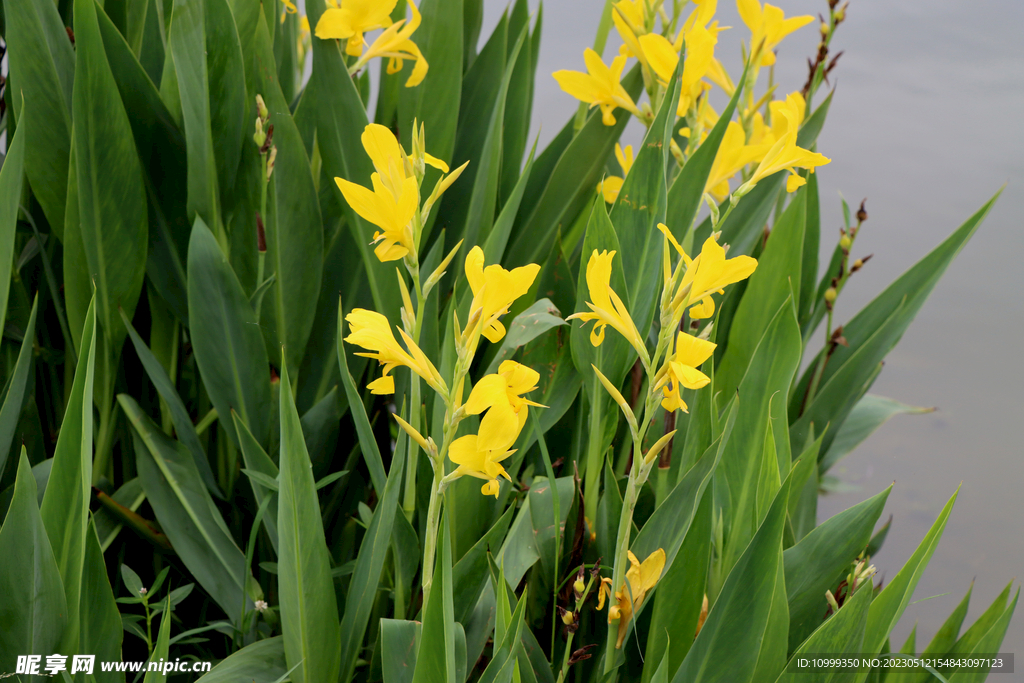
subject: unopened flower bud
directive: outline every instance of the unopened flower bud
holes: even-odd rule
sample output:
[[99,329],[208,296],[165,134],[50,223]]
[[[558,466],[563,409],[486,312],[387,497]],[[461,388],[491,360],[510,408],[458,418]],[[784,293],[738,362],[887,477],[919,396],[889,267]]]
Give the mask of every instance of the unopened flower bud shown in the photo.
[[827,602],[831,608],[833,613],[837,613],[839,610],[839,606],[834,596],[830,590],[827,590],[825,596]]
[[581,579],[577,578],[573,583],[573,587],[574,591],[577,596],[581,596],[586,588],[586,584]]
[[851,273],[856,272],[862,268],[866,262],[872,258],[873,254],[870,254],[864,258],[855,260],[851,266]]
[[571,626],[575,621],[574,613],[559,607],[559,611],[563,624],[567,626]]
[[862,202],[856,214],[857,222],[863,222],[868,219],[868,215],[865,209],[866,198]]
[[139,589],[139,592],[142,597],[143,596],[147,595],[148,591],[147,587],[143,587]]
[[849,236],[844,235],[839,241],[839,245],[843,252],[848,252],[852,245],[852,241]]
[[258,116],[265,121],[269,118],[269,112],[267,108],[264,100],[260,94],[255,95]]
[[824,298],[827,304],[833,304],[837,297],[837,291],[835,287],[831,287],[826,290],[824,294]]
[[823,21],[820,25],[820,32],[823,37],[827,37],[830,32],[830,28],[827,23]]
[[266,133],[263,126],[263,120],[258,117],[255,121],[255,132],[253,138],[254,141],[258,147],[262,147],[266,140]]
[[269,156],[267,162],[267,180],[269,180],[273,172],[276,158],[277,152],[276,146],[271,146],[269,152]]

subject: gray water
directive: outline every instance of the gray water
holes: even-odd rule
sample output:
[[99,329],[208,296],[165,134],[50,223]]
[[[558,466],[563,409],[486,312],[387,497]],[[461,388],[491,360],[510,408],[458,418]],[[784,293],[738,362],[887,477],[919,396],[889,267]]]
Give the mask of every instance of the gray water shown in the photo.
[[[834,161],[819,170],[823,221],[823,250],[832,251],[841,221],[839,190],[853,203],[867,196],[868,218],[853,255],[875,254],[870,263],[851,280],[836,306],[836,322],[846,320],[958,226],[1006,182],[1005,191],[975,237],[960,254],[887,362],[872,391],[914,405],[938,407],[933,414],[895,417],[831,472],[859,491],[822,497],[818,514],[822,520],[896,482],[885,511],[894,518],[885,546],[874,560],[883,578],[892,577],[909,557],[957,486],[961,490],[942,540],[915,593],[914,600],[950,593],[909,606],[892,639],[897,650],[917,622],[918,651],[922,650],[976,577],[968,622],[972,622],[1024,566],[1020,503],[1023,468],[1019,421],[1024,413],[1024,366],[1018,351],[1024,338],[1024,268],[1020,263],[1024,206],[1024,129],[1020,124],[1024,107],[1024,4],[1002,0],[906,2],[852,0],[847,20],[838,30],[831,49],[846,50],[834,74],[835,97],[818,149]],[[543,148],[576,109],[577,102],[561,91],[549,73],[560,68],[583,70],[582,50],[593,42],[602,0],[550,0],[546,2],[532,126]],[[783,40],[775,72],[780,94],[801,88],[806,77],[806,58],[816,50],[818,36],[814,23]],[[739,41],[750,39],[730,0],[720,0],[718,16],[734,29],[720,34],[717,53],[731,73],[739,74]],[[788,15],[827,12],[826,0],[776,0]],[[1003,652],[1024,651],[1024,614],[1017,614],[1003,643]],[[489,34],[507,4],[499,0],[486,0],[483,37]],[[639,141],[642,131],[635,121],[627,131],[626,140]],[[613,35],[606,56],[619,46]]]

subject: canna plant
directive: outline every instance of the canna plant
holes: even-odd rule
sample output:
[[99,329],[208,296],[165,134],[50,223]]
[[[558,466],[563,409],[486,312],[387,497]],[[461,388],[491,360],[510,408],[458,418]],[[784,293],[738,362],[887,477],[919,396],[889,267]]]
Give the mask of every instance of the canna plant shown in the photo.
[[[553,78],[580,109],[541,151],[530,135],[543,12],[516,0],[481,40],[483,0],[280,0],[4,0],[0,26],[9,66],[0,113],[7,151],[0,173],[0,313],[4,321],[0,436],[0,673],[35,681],[24,656],[93,655],[102,662],[197,660],[216,663],[200,680],[274,683],[530,681],[774,681],[794,675],[801,654],[917,655],[918,644],[889,642],[951,514],[955,491],[910,559],[881,583],[874,561],[891,523],[878,525],[891,487],[819,524],[817,502],[834,465],[890,417],[924,411],[869,392],[882,364],[957,253],[977,230],[996,196],[849,321],[834,320],[834,303],[871,257],[852,256],[868,212],[842,204],[844,223],[829,263],[819,264],[823,233],[816,171],[831,161],[816,148],[832,99],[821,90],[837,63],[828,51],[848,8],[830,0],[806,84],[787,93],[771,74],[777,44],[813,21],[756,0],[739,0],[743,72],[730,74],[715,55],[722,37],[714,1],[608,0],[592,48]],[[996,653],[1017,604],[1012,585],[966,630],[967,594],[921,655]],[[854,680],[955,680],[988,672],[878,669],[847,674]],[[126,681],[126,672],[98,667],[76,680]],[[643,128],[643,141],[623,146],[623,130],[633,117]],[[800,680],[832,680],[842,673],[819,670]],[[613,27],[622,49],[605,50]]]

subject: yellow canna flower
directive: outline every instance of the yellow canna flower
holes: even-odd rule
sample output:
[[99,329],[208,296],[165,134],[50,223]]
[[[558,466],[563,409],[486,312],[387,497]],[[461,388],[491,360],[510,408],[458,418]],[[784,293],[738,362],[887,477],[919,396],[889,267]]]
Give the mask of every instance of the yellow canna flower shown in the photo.
[[691,317],[695,319],[710,316],[714,310],[714,303],[710,296],[714,292],[724,293],[724,287],[747,278],[753,273],[757,266],[757,260],[744,254],[731,259],[725,259],[725,250],[717,242],[714,234],[703,243],[701,254],[691,260],[679,246],[675,245],[687,267],[674,301],[673,306],[681,305],[688,292],[690,304],[701,304],[690,309]]
[[561,70],[554,72],[553,76],[564,91],[582,101],[601,108],[603,124],[607,126],[615,125],[616,120],[612,112],[617,107],[623,108],[639,117],[642,115],[629,95],[619,82],[627,57],[620,55],[614,58],[610,67],[605,65],[602,59],[594,50],[587,48],[584,54],[585,63],[589,73]]
[[415,176],[414,164],[419,160],[448,174],[449,168],[445,162],[423,151],[416,155],[415,144],[413,159],[406,153],[389,127],[370,122],[365,128],[361,136],[361,142],[375,169],[380,176],[383,184],[397,199],[401,196],[402,186],[406,178]]
[[731,78],[719,60],[713,59],[706,76],[711,82],[719,86],[730,98],[735,93],[735,85]]
[[634,155],[632,145],[627,145],[624,150],[617,141],[615,147],[615,155],[623,173],[623,177],[610,176],[598,183],[597,189],[603,196],[606,203],[614,203],[617,199],[625,178],[628,174],[634,162]]
[[413,234],[410,224],[417,210],[419,201],[419,192],[416,179],[412,177],[405,178],[400,185],[400,194],[396,197],[385,185],[379,173],[374,172],[371,176],[374,191],[336,176],[335,181],[345,199],[354,211],[364,219],[380,228],[374,235],[373,241],[378,244],[374,251],[379,261],[386,262],[401,259],[411,252],[416,253]]
[[456,478],[467,475],[488,481],[481,488],[481,494],[497,496],[499,491],[497,479],[500,476],[512,481],[504,468],[500,463],[514,452],[511,448],[519,434],[518,428],[509,438],[493,439],[480,434],[463,436],[452,443],[448,452],[450,460],[459,467],[447,477]]
[[782,39],[796,30],[812,22],[814,18],[809,15],[785,18],[783,10],[767,3],[762,7],[758,0],[737,0],[737,6],[740,16],[752,33],[751,42],[751,51],[756,50],[763,41],[762,54],[760,66],[770,66],[775,63],[775,49]]
[[484,252],[479,246],[472,248],[465,261],[465,273],[474,295],[470,310],[470,319],[477,317],[481,326],[481,334],[494,344],[505,336],[505,329],[498,317],[507,313],[512,303],[530,289],[540,269],[539,265],[531,264],[508,271],[496,263],[484,268]]
[[[686,54],[681,77],[681,87],[677,115],[685,116],[705,87],[702,81],[712,64],[714,48],[717,40],[704,26],[696,25],[685,37]],[[651,67],[663,83],[667,83],[675,70],[679,57],[678,52],[680,48],[673,45],[665,38],[656,34],[648,34],[639,38],[648,57]]]
[[647,33],[647,23],[648,8],[645,0],[620,0],[613,4],[612,18],[615,26],[623,41],[621,52],[624,56],[635,56],[641,64],[648,65],[642,44],[638,41],[638,37]]
[[705,191],[713,195],[718,201],[722,201],[730,192],[729,180],[750,163],[756,160],[767,151],[767,147],[749,145],[745,144],[746,137],[741,124],[735,121],[730,121],[717,152],[706,184]]
[[512,442],[524,426],[528,413],[528,406],[544,407],[521,396],[537,389],[539,374],[529,367],[507,359],[499,367],[498,373],[485,376],[475,385],[464,407],[466,414],[477,415],[487,410],[480,423],[478,437],[486,443],[501,443]]
[[354,309],[344,319],[349,323],[350,333],[344,341],[369,350],[355,355],[374,359],[384,366],[382,377],[367,385],[374,394],[394,394],[394,380],[389,374],[395,367],[406,366],[425,380],[434,390],[443,395],[447,395],[447,387],[437,370],[422,351],[408,335],[399,327],[399,331],[408,350],[403,349],[394,337],[388,319],[382,314],[364,309]]
[[346,53],[352,56],[362,55],[365,42],[363,34],[381,28],[392,26],[391,14],[397,4],[397,0],[341,0],[340,7],[330,7],[325,10],[317,24],[315,34],[319,39],[347,39]]
[[[632,616],[641,606],[647,593],[655,586],[660,578],[666,562],[665,550],[659,548],[641,563],[631,551],[626,552],[631,567],[627,570],[625,579],[628,584],[628,592],[625,585],[615,592],[616,604],[609,606],[608,623],[619,620],[616,648],[621,648]],[[611,579],[602,578],[599,593],[597,610],[603,609],[606,597],[611,598]]]
[[282,0],[283,7],[280,20],[280,23],[284,23],[286,19],[288,13],[294,14],[298,12],[298,9],[295,5],[291,0]]
[[637,351],[643,359],[648,357],[645,345],[625,305],[610,286],[613,258],[616,252],[594,250],[588,263],[586,274],[587,283],[591,301],[586,302],[592,312],[577,312],[566,319],[581,319],[584,323],[594,321],[595,325],[591,332],[590,339],[593,346],[600,346],[604,339],[605,327],[610,325],[624,337]]
[[713,343],[679,331],[677,337],[674,355],[669,356],[666,363],[668,382],[663,388],[663,396],[662,405],[665,410],[670,411],[681,410],[688,413],[687,405],[680,397],[681,388],[700,389],[709,383],[710,379],[698,369],[713,353],[717,345]]
[[413,0],[407,0],[413,16],[407,24],[404,20],[396,22],[383,31],[371,45],[365,55],[361,57],[354,67],[357,70],[375,57],[388,57],[387,74],[394,74],[402,70],[405,59],[415,60],[415,64],[411,73],[405,84],[406,87],[414,87],[422,82],[428,70],[428,64],[419,48],[410,38],[421,23],[421,16]]
[[787,181],[787,192],[792,192],[807,182],[796,173],[796,168],[804,168],[813,173],[816,167],[828,164],[831,160],[821,154],[798,147],[796,142],[800,120],[796,111],[791,107],[781,107],[777,110],[789,121],[785,134],[773,144],[762,160],[752,176],[742,187],[751,188],[762,179],[782,170],[789,170],[791,175]]

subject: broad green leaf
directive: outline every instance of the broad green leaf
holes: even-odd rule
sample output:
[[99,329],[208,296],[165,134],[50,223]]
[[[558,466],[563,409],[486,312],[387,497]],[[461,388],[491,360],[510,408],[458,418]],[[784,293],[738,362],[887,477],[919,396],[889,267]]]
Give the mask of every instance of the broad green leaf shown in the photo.
[[343,383],[358,437],[361,451],[368,467],[374,489],[382,496],[385,488],[386,478],[383,466],[383,461],[359,393],[354,380],[349,372],[344,342],[343,323],[344,317],[342,303],[339,298],[339,310],[337,320],[337,352]]
[[192,345],[204,387],[219,415],[226,417],[221,423],[232,440],[237,444],[238,438],[233,426],[226,418],[234,408],[261,445],[267,443],[270,419],[270,385],[266,350],[255,315],[242,288],[213,235],[201,219],[197,218],[193,228],[188,251],[188,291]]
[[872,590],[866,586],[860,589],[842,605],[839,611],[830,617],[822,624],[795,650],[785,672],[779,677],[778,681],[790,681],[795,673],[801,675],[796,679],[810,683],[836,683],[849,681],[854,675],[850,672],[827,670],[810,671],[798,669],[797,659],[802,655],[824,653],[837,657],[859,653],[864,636],[868,610],[871,603]]
[[[664,681],[678,668],[692,645],[702,607],[711,557],[713,492],[705,491],[677,555],[657,585],[645,655],[645,661],[657,661],[659,655],[663,657],[659,670],[667,666]],[[643,683],[657,683],[650,666],[644,666]]]
[[386,485],[361,544],[357,555],[355,568],[349,585],[344,616],[341,622],[341,680],[350,680],[354,673],[365,632],[369,624],[392,536],[393,527],[401,496],[403,475],[406,458],[394,457]]
[[[373,167],[361,144],[360,137],[368,122],[365,107],[348,72],[342,49],[334,40],[312,40],[313,60],[312,81],[318,94],[315,100],[317,111],[317,141],[326,174],[329,178],[339,177],[368,187]],[[374,232],[374,227],[351,210],[335,186],[334,191],[345,213],[345,219],[352,241],[362,257],[364,273],[372,295],[375,310],[391,317],[396,317],[400,306],[400,296],[396,280],[391,269],[382,266],[368,245]],[[323,0],[310,0],[306,8],[311,27],[316,25],[325,7]],[[440,152],[440,132],[427,126],[427,137],[433,155],[445,158]],[[422,50],[423,46],[417,31],[415,41]],[[428,86],[423,82],[415,89],[420,90]],[[430,70],[436,66],[430,61]],[[379,482],[383,487],[383,476]]]
[[505,537],[515,511],[514,507],[509,507],[484,535],[465,553],[453,567],[453,612],[456,622],[469,624],[470,613],[479,600],[481,592],[487,583],[487,552],[496,553]]
[[491,374],[496,372],[502,361],[511,358],[519,348],[551,329],[568,324],[560,316],[560,312],[549,299],[544,298],[534,302],[531,306],[515,317],[507,327],[507,332],[498,351],[489,364],[485,374]]
[[451,161],[454,147],[457,121],[460,108],[463,58],[463,0],[424,0],[419,6],[423,20],[413,38],[430,67],[423,81],[413,88],[406,88],[404,84],[414,65],[408,63],[400,76],[402,85],[399,96],[398,121],[403,143],[407,149],[411,147],[411,124],[414,119],[424,124],[430,153],[444,161]]
[[[646,338],[655,314],[656,302],[659,298],[657,290],[663,281],[662,263],[664,237],[655,225],[666,221],[667,197],[667,182],[666,171],[669,148],[676,116],[680,85],[679,76],[684,60],[680,60],[655,118],[648,129],[634,163],[626,176],[617,198],[610,211],[610,217],[621,246],[622,266],[626,281],[626,291],[618,293],[626,304],[642,339]],[[590,253],[585,250],[580,261],[589,260]]]
[[[121,661],[123,631],[122,622],[107,573],[106,567],[94,524],[90,524],[87,534],[83,571],[80,619],[80,651],[95,654],[99,661]],[[93,671],[97,681],[125,681],[124,672],[105,672],[98,667]]]
[[834,516],[813,530],[793,546],[785,550],[784,559],[790,616],[789,633],[789,647],[794,650],[818,627],[827,607],[824,591],[834,589],[840,578],[852,569],[852,564],[865,549],[891,490],[891,486],[874,496]]
[[948,652],[952,654],[967,654],[975,651],[979,643],[996,624],[1004,613],[1013,582],[1011,581],[969,628],[957,639],[953,646]]
[[169,41],[174,57],[174,66],[181,103],[188,153],[188,215],[191,220],[198,214],[210,226],[220,226],[220,192],[233,189],[243,142],[243,126],[246,119],[246,94],[241,47],[230,10],[225,0],[175,0]]
[[[973,644],[973,649],[968,650],[958,642],[958,646],[955,650],[956,654],[964,656],[978,655],[998,652],[1013,614],[1019,598],[1020,591],[1019,587],[1010,604],[1004,608],[996,621],[986,631],[977,630],[978,639]],[[951,670],[950,683],[962,683],[968,681],[976,681],[980,682],[987,679],[988,670],[971,672]],[[1005,606],[1005,598],[1001,600],[997,599],[993,606]]]
[[[529,183],[526,192],[526,207],[532,207],[515,225],[506,263],[508,267],[537,262],[548,251],[560,225],[565,229],[586,206],[594,201],[595,189],[604,171],[606,163],[629,118],[623,111],[613,126],[604,126],[600,112],[595,109],[590,114],[584,127],[573,137],[571,120],[549,147],[552,152],[549,156],[546,150],[538,159],[533,182]],[[639,96],[642,85],[639,64],[623,77],[622,84],[631,97]],[[558,155],[558,150],[563,144],[565,149]]]
[[[747,370],[756,348],[780,306],[791,294],[795,303],[799,302],[806,218],[806,189],[801,188],[792,198],[789,205],[774,226],[763,252],[758,260],[757,267],[750,278],[729,329],[727,349],[720,364],[716,368],[716,392],[720,391],[726,396],[732,396]],[[784,401],[788,398],[788,389],[777,400]]]
[[[150,663],[157,662],[162,663],[168,659],[169,649],[170,629],[172,618],[170,594],[165,601],[163,612],[160,618],[160,625],[157,637],[153,645],[153,649],[148,660]],[[164,683],[167,679],[166,673],[159,666],[156,671],[148,670],[142,683]]]
[[119,394],[118,401],[132,425],[139,473],[147,498],[175,551],[198,582],[210,595],[233,622],[239,619],[243,608],[252,609],[253,600],[262,597],[248,595],[249,584],[254,582],[245,563],[245,556],[236,544],[212,498],[206,488],[187,448],[164,434],[127,394]]
[[68,611],[61,576],[37,505],[37,487],[23,446],[19,460],[14,496],[0,532],[0,552],[5,559],[0,565],[0,590],[5,597],[0,603],[0,622],[5,626],[0,631],[0,667],[5,671],[15,671],[17,656],[27,654],[45,655],[57,651],[68,620]]
[[185,140],[155,87],[123,37],[104,12],[98,10],[97,17],[107,58],[127,114],[146,181],[149,204],[149,257],[146,270],[150,280],[181,321],[187,325],[188,321],[185,263],[190,226],[186,216],[187,174]]
[[419,641],[413,683],[457,683],[456,670],[455,624],[453,610],[452,559],[446,516],[442,514],[437,531],[437,551],[432,586],[422,612],[423,632]]
[[[0,320],[6,320],[8,297],[14,260],[15,233],[20,210],[24,172],[25,148],[25,134],[20,128],[8,145],[7,152],[0,170]],[[6,450],[0,443],[0,472],[2,472]]]
[[783,671],[786,665],[788,649],[786,636],[789,624],[789,614],[786,596],[786,587],[783,567],[780,556],[780,562],[777,567],[775,584],[772,593],[772,602],[753,678],[756,681],[767,681],[772,680]]
[[[535,477],[527,495],[530,500],[530,513],[536,547],[539,553],[543,575],[549,578],[553,575],[557,534],[559,538],[565,534],[565,525],[576,494],[573,477],[564,477],[556,479],[556,485],[558,496],[559,525],[556,531],[554,520],[554,499],[549,478]],[[566,543],[563,540],[562,547],[564,553]]]
[[872,394],[866,394],[855,405],[837,432],[829,450],[823,457],[819,465],[821,472],[826,472],[840,459],[851,452],[877,429],[894,416],[902,414],[923,414],[934,412],[935,408],[931,408],[911,406],[889,398]]
[[341,655],[338,645],[340,633],[334,589],[330,566],[330,554],[326,544],[320,507],[297,412],[294,403],[286,363],[281,371],[280,394],[281,444],[280,457],[280,486],[278,508],[279,553],[278,558],[278,583],[280,595],[280,611],[286,659],[289,669],[296,667],[291,679],[296,683],[310,683],[338,678]]
[[391,619],[381,619],[380,625],[381,657],[383,679],[384,683],[411,683],[416,667],[418,643],[422,627],[421,622]]
[[9,79],[16,95],[11,98],[17,113],[18,127],[24,129],[21,135],[31,152],[24,158],[24,172],[54,234],[62,239],[71,147],[72,95],[76,66],[75,52],[55,3],[49,0],[4,0],[5,40],[9,57]]
[[[502,148],[502,161],[498,205],[503,206],[519,179],[521,166],[527,143],[531,120],[534,82],[537,64],[532,47],[532,39],[539,35],[539,9],[534,31],[530,34],[516,62],[508,90],[509,94],[505,109],[505,121]],[[529,10],[527,0],[517,0],[512,9],[509,35],[515,37],[525,28],[529,32]],[[464,0],[468,8],[470,0]]]
[[203,449],[191,418],[164,367],[137,333],[126,315],[121,311],[122,320],[127,330],[134,348],[149,378],[160,396],[168,406],[176,434],[189,451],[206,486],[212,495],[220,499],[224,498],[217,484],[208,459]]
[[300,366],[315,314],[314,302],[319,294],[322,270],[323,232],[317,194],[304,145],[275,77],[272,43],[266,24],[259,22],[255,40],[258,82],[250,87],[261,93],[266,102],[274,128],[273,139],[278,151],[273,173],[269,181],[267,213],[264,217],[266,232],[266,276],[274,275],[277,279],[265,298],[260,322],[268,345],[268,356],[279,366],[287,358],[287,364],[297,371]]
[[789,412],[800,417],[792,424],[791,437],[795,443],[802,443],[812,422],[821,429],[830,424],[823,443],[824,452],[828,452],[834,438],[859,396],[857,392],[874,373],[878,364],[898,342],[948,266],[978,228],[998,197],[998,192],[946,240],[906,272],[848,322],[842,330],[849,346],[836,346],[826,366],[817,392],[812,402],[801,410],[810,376],[818,362],[817,358],[811,363],[793,394]]
[[818,175],[814,173],[806,173],[806,218],[803,242],[803,253],[800,271],[801,275],[801,282],[798,288],[794,284],[794,291],[799,291],[799,319],[802,325],[808,320],[815,302],[816,286],[816,278],[818,273],[821,232],[821,214],[818,187]]
[[[257,472],[277,481],[279,474],[278,468],[252,435],[249,430],[233,410],[232,419],[239,436],[240,445],[246,470]],[[261,506],[267,496],[274,498],[268,505],[266,512],[263,516],[262,521],[275,552],[279,552],[279,537],[277,527],[278,511],[277,491],[269,490],[250,477],[250,482],[256,503]]]
[[[872,602],[869,611],[863,649],[865,654],[875,654],[880,652],[890,633],[910,601],[916,586],[939,541],[959,491],[959,488],[949,500],[916,550],[900,571],[893,577]],[[867,676],[861,673],[857,680],[864,680]]]
[[[82,254],[66,250],[64,259],[84,257],[89,277],[95,285],[96,316],[107,351],[98,356],[97,363],[110,364],[99,400],[101,411],[105,410],[113,371],[126,331],[116,310],[121,307],[131,318],[140,294],[145,270],[148,239],[147,203],[142,170],[128,118],[116,86],[99,30],[95,3],[91,0],[75,0],[76,70],[73,98],[75,162]],[[81,328],[72,322],[73,329]]]
[[728,503],[724,510],[726,534],[719,579],[724,577],[752,537],[759,523],[756,513],[756,497],[757,481],[773,396],[781,408],[798,365],[801,351],[800,336],[792,299],[788,299],[778,309],[755,350],[747,371],[738,387],[739,406],[732,436],[726,444],[717,472],[723,487],[716,487],[716,495],[721,494]]
[[782,559],[781,547],[790,483],[788,478],[780,490],[767,516],[730,572],[699,634],[673,678],[674,683],[716,681],[743,683],[753,680],[772,607],[774,594]]
[[13,443],[19,420],[24,405],[30,372],[34,359],[34,346],[36,321],[38,306],[38,293],[34,298],[29,320],[13,371],[3,394],[3,402],[0,408],[0,475],[4,471],[12,443]]
[[506,577],[509,582],[517,584],[525,574],[540,558],[539,552],[536,545],[531,516],[529,498],[527,498],[520,508],[507,534],[499,552],[495,554],[494,559],[503,569]]
[[790,523],[793,536],[791,543],[795,543],[801,540],[817,526],[817,507],[819,492],[819,480],[817,458],[822,438],[820,435],[817,440],[807,446],[792,466],[791,470],[793,479],[789,510]]
[[285,677],[288,670],[285,664],[283,640],[281,636],[257,641],[235,652],[220,662],[209,672],[197,680],[197,683],[235,683],[242,681],[257,683],[276,683]]
[[97,329],[94,303],[88,307],[83,328],[79,357],[73,384],[60,430],[48,481],[40,508],[40,513],[63,582],[67,607],[67,626],[60,645],[76,652],[79,642],[79,631],[82,577],[85,558],[93,468],[93,400]]
[[[969,590],[961,601],[939,629],[928,646],[921,654],[922,658],[941,656],[947,654],[954,647],[969,606],[970,599],[974,585],[972,580]],[[927,683],[929,679],[934,680],[929,672],[915,669],[893,669],[887,677],[887,683]],[[916,655],[916,650],[909,653]],[[1006,604],[1004,598],[1001,604]]]
[[492,658],[480,677],[480,683],[510,683],[517,668],[517,655],[524,627],[523,620],[527,599],[525,593],[519,600],[499,642],[496,640]]

